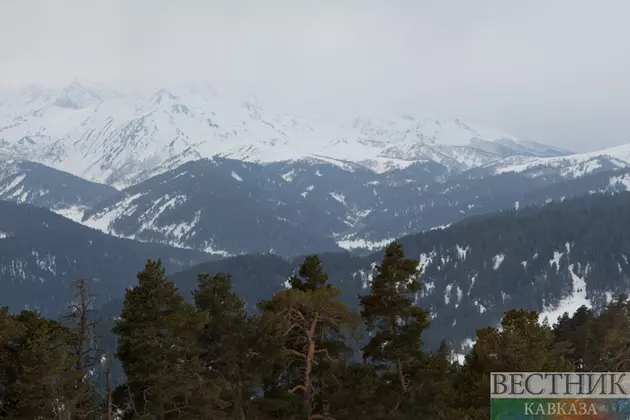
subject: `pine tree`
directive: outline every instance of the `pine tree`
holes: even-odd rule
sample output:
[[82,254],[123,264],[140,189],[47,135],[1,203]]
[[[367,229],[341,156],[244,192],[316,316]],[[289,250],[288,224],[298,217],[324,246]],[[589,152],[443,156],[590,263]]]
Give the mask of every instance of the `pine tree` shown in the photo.
[[127,291],[121,316],[113,330],[119,339],[117,355],[122,364],[128,380],[128,390],[131,395],[130,403],[137,414],[148,415],[157,420],[185,417],[189,419],[212,417],[221,418],[219,393],[222,389],[214,382],[209,382],[205,379],[198,338],[204,325],[204,318],[190,305],[186,304],[174,284],[167,280],[160,261],[148,261],[144,270],[138,274],[138,286]]
[[457,372],[457,365],[453,362],[450,349],[446,341],[442,340],[438,351],[434,353],[426,353],[414,363],[416,369],[412,369],[409,393],[409,403],[411,407],[406,410],[406,418],[420,418],[431,420],[451,418],[454,413],[452,408],[453,402],[453,381]]
[[327,286],[328,278],[328,274],[324,270],[319,255],[314,254],[306,257],[304,261],[299,268],[298,274],[294,275],[289,278],[289,283],[292,288],[303,291],[313,291],[321,287]]
[[382,391],[386,385],[373,364],[363,363],[350,363],[352,364],[339,365],[335,372],[336,381],[330,385],[331,404],[334,409],[334,420],[343,420],[368,419],[375,420],[386,419],[390,408],[384,405],[382,399]]
[[211,380],[224,379],[228,387],[225,398],[231,405],[225,409],[232,420],[245,420],[246,416],[247,403],[254,394],[255,387],[259,384],[260,367],[263,362],[263,345],[258,328],[258,318],[246,314],[244,303],[232,290],[231,274],[220,273],[213,276],[201,273],[198,277],[198,287],[193,294],[197,310],[205,314],[207,319],[200,340],[203,352],[201,356],[206,374]]
[[506,311],[501,324],[501,329],[489,327],[477,331],[477,340],[472,350],[466,357],[466,364],[461,370],[456,386],[458,400],[457,405],[460,410],[459,418],[463,417],[465,413],[473,419],[480,419],[489,418],[490,388],[490,372],[555,372],[572,371],[573,367],[554,344],[553,331],[546,325],[540,325],[538,312],[521,309]]
[[12,386],[12,400],[17,402],[16,406],[10,411],[11,418],[18,419],[53,418],[69,419],[72,414],[72,404],[76,398],[76,376],[73,370],[74,359],[70,356],[68,345],[70,341],[71,331],[65,326],[56,321],[50,320],[35,312],[29,311],[24,311],[13,318],[19,325],[20,333],[15,339],[11,346],[15,357],[14,362],[17,367],[17,375]]
[[372,280],[370,295],[360,296],[361,314],[371,338],[369,342],[363,349],[364,358],[377,364],[380,368],[391,372],[390,367],[394,369],[392,380],[393,392],[391,407],[391,412],[396,413],[403,402],[410,386],[409,378],[415,362],[422,356],[421,346],[422,346],[421,334],[428,326],[428,317],[426,312],[414,304],[416,295],[422,286],[419,280],[420,271],[418,261],[404,258],[403,246],[395,242],[386,247],[383,263],[376,267],[377,273]]
[[285,357],[281,360],[285,367],[284,372],[292,373],[276,382],[292,388],[284,389],[292,394],[302,394],[302,410],[299,418],[310,420],[328,418],[329,405],[323,395],[327,374],[334,370],[333,366],[338,362],[339,352],[344,340],[340,332],[345,328],[352,327],[355,323],[354,314],[349,311],[346,305],[339,300],[339,290],[335,287],[327,284],[327,276],[323,271],[318,256],[309,256],[300,268],[300,276],[289,279],[293,288],[276,293],[270,301],[263,301],[258,306],[263,312],[263,325],[272,336],[282,340]]
[[22,325],[15,320],[15,317],[9,315],[8,308],[2,307],[0,310],[0,418],[6,418],[17,407],[18,403],[17,397],[14,392],[15,383],[19,374],[19,361],[16,343],[23,333]]

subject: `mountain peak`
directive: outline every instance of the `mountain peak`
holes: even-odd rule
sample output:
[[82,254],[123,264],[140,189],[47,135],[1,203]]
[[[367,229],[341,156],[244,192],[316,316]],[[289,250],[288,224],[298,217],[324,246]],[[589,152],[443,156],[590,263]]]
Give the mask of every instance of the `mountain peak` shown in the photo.
[[169,101],[175,101],[179,99],[178,97],[166,89],[162,89],[158,90],[152,97],[152,101],[157,104],[161,104],[162,102]]
[[104,99],[100,93],[86,87],[75,77],[68,85],[61,89],[55,100],[54,105],[62,108],[77,109],[83,109],[96,104],[103,102]]

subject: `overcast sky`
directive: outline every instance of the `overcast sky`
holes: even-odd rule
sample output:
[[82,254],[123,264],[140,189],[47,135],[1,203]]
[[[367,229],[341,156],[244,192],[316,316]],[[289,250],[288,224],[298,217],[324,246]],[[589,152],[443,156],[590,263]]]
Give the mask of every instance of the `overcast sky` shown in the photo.
[[630,1],[626,0],[457,0],[356,0],[169,0],[1,0],[0,5],[0,87],[37,82],[58,85],[76,76],[91,81],[148,88],[202,79],[220,87],[245,88],[258,92],[260,97],[305,112],[355,115],[368,112],[399,113],[462,119],[507,131],[521,137],[584,151],[630,142]]

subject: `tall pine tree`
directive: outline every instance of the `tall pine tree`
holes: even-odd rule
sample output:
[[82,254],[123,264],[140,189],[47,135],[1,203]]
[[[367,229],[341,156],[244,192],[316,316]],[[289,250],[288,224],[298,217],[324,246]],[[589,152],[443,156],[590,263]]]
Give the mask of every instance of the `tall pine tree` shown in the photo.
[[291,289],[276,293],[271,300],[260,302],[259,307],[263,312],[263,327],[282,343],[284,357],[279,360],[285,366],[281,369],[282,377],[276,380],[276,384],[292,394],[301,395],[302,405],[301,411],[295,418],[290,416],[291,404],[286,404],[284,417],[310,420],[331,418],[329,403],[324,394],[326,383],[335,367],[345,346],[342,331],[355,325],[355,318],[346,305],[339,300],[340,292],[336,287],[327,284],[328,276],[324,271],[318,256],[314,255],[306,258],[299,271],[299,276],[290,277]]
[[410,386],[410,377],[415,363],[421,356],[421,334],[428,326],[428,317],[426,312],[414,304],[417,292],[421,290],[419,261],[405,258],[402,246],[394,241],[386,248],[383,262],[376,267],[377,273],[372,280],[370,294],[365,296],[360,296],[361,314],[371,338],[368,344],[363,348],[364,358],[374,363],[391,375],[391,412],[396,413],[403,402]]
[[249,402],[258,384],[263,362],[264,343],[258,328],[258,318],[247,315],[243,301],[232,290],[231,274],[219,273],[213,276],[201,273],[198,277],[198,288],[193,292],[196,309],[206,315],[206,322],[200,338],[202,352],[201,356],[205,374],[211,380],[225,380],[227,386],[224,399],[230,403],[225,412],[232,420],[245,420]]
[[202,315],[196,312],[192,306],[187,304],[173,283],[167,279],[160,261],[148,261],[144,270],[138,274],[138,285],[127,291],[121,316],[113,329],[119,340],[117,355],[122,364],[128,380],[128,389],[131,396],[129,403],[136,414],[147,415],[156,420],[183,418],[191,419],[222,418],[222,405],[219,397],[221,389],[216,382],[209,382],[205,376],[198,339],[205,323]]

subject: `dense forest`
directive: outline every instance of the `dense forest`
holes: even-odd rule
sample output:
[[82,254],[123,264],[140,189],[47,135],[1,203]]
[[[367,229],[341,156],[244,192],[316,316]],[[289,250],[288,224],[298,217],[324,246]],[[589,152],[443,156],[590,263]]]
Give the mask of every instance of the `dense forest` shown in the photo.
[[[285,289],[258,303],[256,311],[246,311],[244,303],[233,290],[230,273],[199,273],[191,304],[167,277],[160,261],[149,261],[137,277],[137,285],[127,290],[122,310],[112,331],[118,338],[114,348],[102,348],[96,335],[98,316],[94,316],[93,299],[85,281],[75,281],[76,296],[65,317],[56,321],[31,310],[11,315],[7,309],[0,311],[0,419],[158,419],[308,420],[409,419],[475,420],[489,418],[489,373],[493,371],[621,371],[629,369],[630,303],[623,295],[598,312],[582,307],[574,314],[566,314],[554,325],[540,324],[538,312],[515,308],[505,313],[500,326],[478,329],[473,349],[460,364],[444,341],[435,351],[423,350],[422,336],[431,321],[428,311],[417,305],[421,270],[419,261],[405,257],[401,243],[389,244],[366,291],[360,296],[357,312],[341,301],[339,289],[330,283],[318,255],[307,256]],[[127,382],[113,387],[110,367],[114,356],[122,363]],[[105,381],[99,384],[94,378],[95,367],[104,367]]]

